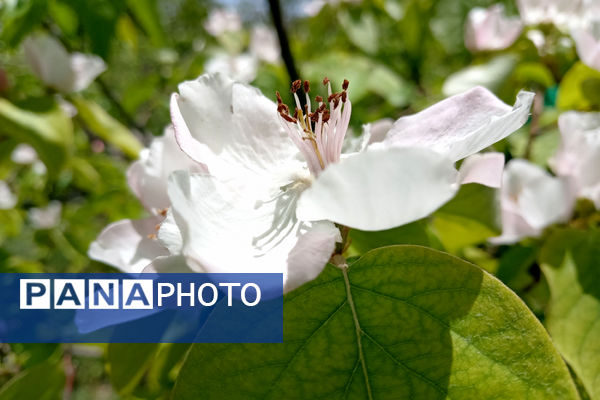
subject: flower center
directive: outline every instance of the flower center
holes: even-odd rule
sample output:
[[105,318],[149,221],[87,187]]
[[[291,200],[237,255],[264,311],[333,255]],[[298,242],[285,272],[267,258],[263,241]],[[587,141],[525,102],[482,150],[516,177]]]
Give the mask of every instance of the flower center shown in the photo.
[[[327,86],[328,94],[326,101],[320,96],[316,96],[317,107],[313,112],[311,108],[311,100],[309,95],[310,85],[308,81],[297,80],[292,83],[291,88],[296,104],[295,112],[291,116],[289,108],[282,100],[279,92],[276,93],[279,113],[283,126],[306,160],[312,175],[316,176],[330,164],[339,161],[345,136],[348,128],[351,111],[351,104],[347,95],[348,81],[344,80],[341,92],[332,93],[331,84],[328,78],[324,78],[323,84]],[[306,97],[306,104],[303,111],[297,92],[302,87]]]

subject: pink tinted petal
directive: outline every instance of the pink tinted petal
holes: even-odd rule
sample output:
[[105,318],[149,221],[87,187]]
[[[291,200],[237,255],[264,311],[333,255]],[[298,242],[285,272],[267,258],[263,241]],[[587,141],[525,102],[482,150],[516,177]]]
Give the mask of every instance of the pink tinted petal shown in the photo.
[[111,265],[125,272],[132,273],[139,273],[156,257],[168,255],[168,251],[155,239],[150,239],[147,235],[156,234],[155,226],[163,219],[159,217],[149,217],[149,218],[138,220],[124,220],[118,221],[107,226],[90,246],[88,250],[88,255],[91,259]]
[[472,183],[477,183],[494,188],[499,188],[501,187],[504,164],[504,154],[496,152],[488,152],[490,153],[477,154],[470,156],[463,161],[459,171],[461,184]]

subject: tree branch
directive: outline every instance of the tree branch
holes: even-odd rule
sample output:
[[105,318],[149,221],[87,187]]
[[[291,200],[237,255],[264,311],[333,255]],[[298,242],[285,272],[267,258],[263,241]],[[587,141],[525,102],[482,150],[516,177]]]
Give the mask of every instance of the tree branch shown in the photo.
[[285,64],[290,80],[293,81],[300,79],[300,75],[296,67],[289,43],[286,31],[283,25],[281,9],[279,0],[268,0],[271,15],[278,37],[281,51],[281,55]]

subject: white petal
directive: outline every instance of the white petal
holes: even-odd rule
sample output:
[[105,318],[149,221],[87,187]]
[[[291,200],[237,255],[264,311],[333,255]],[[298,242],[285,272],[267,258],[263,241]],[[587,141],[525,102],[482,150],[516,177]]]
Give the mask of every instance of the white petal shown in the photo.
[[12,209],[16,204],[18,199],[12,191],[6,182],[0,179],[0,209]]
[[521,91],[518,95],[516,102],[513,108],[507,105],[486,89],[481,87],[476,87],[462,94],[453,96],[438,103],[414,115],[401,118],[392,127],[384,141],[382,146],[410,147],[424,147],[446,155],[455,161],[482,150],[509,135],[523,125],[527,121],[534,93]]
[[458,187],[457,180],[458,174],[453,165],[453,161],[433,151],[417,148],[391,148],[384,150],[368,150],[343,160],[325,169],[311,186],[302,194],[298,204],[297,215],[299,219],[311,221],[328,220],[362,230],[384,230],[405,224],[425,217],[452,198]]
[[148,235],[156,233],[155,226],[160,223],[161,217],[149,217],[149,218],[138,220],[124,220],[118,221],[107,226],[100,234],[96,240],[92,242],[88,250],[88,256],[92,259],[111,265],[128,273],[139,273],[156,257],[168,255],[168,251],[157,240],[148,238]]
[[374,122],[370,124],[370,138],[369,143],[375,143],[383,141],[387,135],[387,134],[394,124],[394,120],[390,118],[384,118]]
[[518,213],[507,210],[502,210],[502,236],[491,238],[488,241],[494,244],[510,244],[515,243],[526,237],[535,237],[541,235],[541,229],[537,229],[528,224],[526,220]]
[[518,212],[533,229],[542,229],[554,223],[566,220],[570,215],[574,201],[573,191],[568,180],[554,177],[538,166],[525,160],[513,159],[507,165],[504,176],[502,193],[503,201],[503,208]]
[[573,31],[572,36],[575,41],[578,55],[581,60],[588,66],[597,70],[600,70],[600,37],[594,36],[591,28],[587,29],[580,28]]
[[594,199],[594,196],[590,197],[589,193],[595,193],[595,188],[600,182],[600,113],[570,111],[562,114],[559,118],[559,126],[561,134],[561,141],[558,151],[548,162],[555,173],[560,176],[570,177],[573,181],[580,196]]
[[254,54],[245,53],[237,55],[231,55],[227,53],[218,53],[207,61],[204,67],[205,72],[210,73],[215,73],[219,72],[231,78],[236,81],[243,83],[250,83],[255,79],[258,67],[258,60]]
[[194,161],[182,152],[175,140],[173,127],[169,126],[161,137],[154,138],[149,148],[140,151],[140,159],[132,164],[127,172],[128,183],[132,190],[148,210],[156,214],[160,210],[169,207],[170,203],[167,193],[167,179],[170,173],[179,169],[197,172],[206,171],[206,167]]
[[[169,190],[174,216],[183,238],[183,252],[191,268],[198,268],[210,272],[273,272],[284,273],[285,288],[294,287],[314,277],[324,266],[331,253],[335,239],[320,227],[300,223],[295,217],[295,206],[302,183],[291,184],[284,193],[277,187],[271,189],[259,181],[231,180],[220,180],[210,176],[177,171],[170,176]],[[321,246],[316,253],[302,254],[302,249],[315,248]],[[292,271],[292,268],[302,268],[306,272]]]
[[182,273],[205,272],[201,270],[200,271],[191,269],[187,264],[184,256],[161,256],[156,258],[149,264],[144,268],[143,273]]
[[175,221],[173,214],[172,209],[169,209],[167,213],[166,217],[161,223],[160,228],[158,232],[158,240],[169,250],[170,254],[181,254],[183,246],[183,241],[181,233]]
[[34,228],[39,229],[50,229],[58,225],[60,219],[62,208],[62,204],[58,201],[50,201],[46,207],[36,208],[31,208],[28,213],[29,218],[31,223]]
[[503,4],[496,4],[486,9],[476,7],[470,11],[467,17],[467,21],[465,27],[465,44],[468,49],[472,51],[493,50],[499,50],[507,48],[517,39],[521,32],[522,28],[522,23],[518,17],[506,17]]
[[242,26],[242,21],[240,15],[235,10],[223,9],[215,9],[210,13],[204,26],[207,32],[214,36],[219,36],[226,32],[236,32],[241,30]]
[[459,171],[461,184],[472,183],[477,183],[494,188],[500,188],[502,183],[502,178],[504,166],[504,154],[496,152],[487,152],[489,153],[475,154],[465,159],[462,164]]
[[21,143],[15,147],[11,154],[11,160],[16,163],[25,165],[33,163],[38,160],[38,156],[36,151],[33,147],[25,143]]
[[91,82],[93,82],[95,78],[106,70],[106,65],[102,59],[98,56],[79,53],[73,53],[70,57],[70,64],[72,75],[71,91],[77,92],[83,90],[89,86]]
[[332,223],[326,221],[314,222],[299,238],[296,245],[289,254],[288,259],[288,273],[284,290],[288,292],[298,287],[304,283],[313,280],[319,275],[330,258],[335,249],[335,243],[342,241],[339,229]]
[[60,42],[48,35],[36,34],[27,38],[24,43],[25,55],[27,60],[36,76],[43,81],[46,85],[54,88],[62,92],[70,92],[72,88],[72,77],[70,56]]
[[283,129],[278,119],[275,104],[264,96],[255,88],[234,82],[220,74],[201,76],[198,80],[186,82],[179,86],[180,94],[173,94],[171,101],[171,113],[177,141],[182,149],[193,159],[207,165],[211,174],[221,176],[234,176],[248,172],[269,174],[279,169],[291,158],[297,156],[298,151]]
[[273,30],[263,25],[260,25],[253,28],[250,41],[250,50],[255,56],[264,61],[271,63],[277,63],[280,59],[280,48],[278,38]]
[[69,54],[59,41],[47,35],[37,34],[27,38],[24,44],[26,58],[33,71],[46,85],[54,88],[64,93],[68,93],[85,89],[96,77],[107,68],[103,60],[97,56],[78,53]]

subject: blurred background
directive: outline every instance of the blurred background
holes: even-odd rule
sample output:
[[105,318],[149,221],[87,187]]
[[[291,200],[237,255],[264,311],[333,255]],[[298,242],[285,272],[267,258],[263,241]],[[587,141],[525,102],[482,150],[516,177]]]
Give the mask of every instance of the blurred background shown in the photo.
[[[351,122],[354,133],[359,134],[364,123],[385,122],[415,112],[447,96],[482,83],[511,106],[519,89],[527,88],[540,94],[534,142],[529,125],[496,146],[509,157],[526,157],[542,166],[556,149],[559,137],[556,121],[560,109],[592,110],[600,104],[599,90],[582,90],[578,84],[561,90],[563,80],[598,79],[599,72],[578,63],[575,45],[568,35],[549,25],[525,33],[503,51],[469,51],[465,46],[465,20],[470,9],[503,3],[507,15],[518,16],[517,5],[511,0],[372,0],[286,0],[278,1],[241,0],[0,0],[0,272],[109,272],[111,267],[90,261],[86,255],[89,244],[110,221],[143,216],[144,210],[127,186],[125,172],[128,165],[149,142],[169,124],[169,98],[180,82],[218,70],[257,87],[273,100],[277,90],[289,98],[289,82],[299,77],[319,83],[326,75],[336,86],[348,78],[354,113]],[[0,399],[80,399],[167,398],[187,345],[60,345],[0,344]],[[96,73],[73,83],[68,76],[50,78],[47,63],[61,65],[59,54],[84,53]],[[497,255],[486,248],[444,243],[439,245],[495,272],[499,263]],[[288,38],[282,49],[274,23],[279,13]],[[466,245],[476,245],[486,238],[477,238]],[[565,76],[575,65],[578,73]],[[49,61],[38,58],[46,51]],[[536,297],[529,304],[535,312]]]

